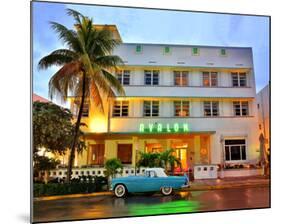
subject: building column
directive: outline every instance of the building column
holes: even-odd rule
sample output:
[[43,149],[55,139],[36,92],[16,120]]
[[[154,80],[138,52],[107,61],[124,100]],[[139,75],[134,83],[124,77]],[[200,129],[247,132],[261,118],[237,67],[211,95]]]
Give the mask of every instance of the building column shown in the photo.
[[132,152],[132,166],[135,166],[137,161],[137,157],[140,149],[139,148],[139,144],[138,137],[132,137],[132,143],[133,147]]
[[201,145],[200,140],[200,136],[195,136],[194,139],[194,154],[195,152],[194,159],[194,165],[199,164],[200,164],[201,161],[200,156],[200,151]]
[[117,158],[117,145],[115,141],[113,140],[105,140],[105,162],[108,159]]

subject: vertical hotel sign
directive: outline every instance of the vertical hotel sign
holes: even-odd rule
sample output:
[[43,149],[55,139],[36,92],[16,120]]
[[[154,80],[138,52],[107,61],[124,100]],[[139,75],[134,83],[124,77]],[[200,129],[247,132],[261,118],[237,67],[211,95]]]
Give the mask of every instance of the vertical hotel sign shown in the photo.
[[189,132],[189,125],[186,123],[179,123],[167,124],[157,123],[153,124],[149,123],[149,124],[140,123],[139,126],[139,132],[142,133],[185,133]]

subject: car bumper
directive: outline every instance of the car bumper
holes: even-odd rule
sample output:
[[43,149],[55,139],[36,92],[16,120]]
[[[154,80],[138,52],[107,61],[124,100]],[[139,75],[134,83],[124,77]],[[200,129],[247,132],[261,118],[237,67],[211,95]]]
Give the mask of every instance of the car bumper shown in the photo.
[[182,185],[181,188],[189,188],[191,186],[188,184],[184,184],[186,185]]

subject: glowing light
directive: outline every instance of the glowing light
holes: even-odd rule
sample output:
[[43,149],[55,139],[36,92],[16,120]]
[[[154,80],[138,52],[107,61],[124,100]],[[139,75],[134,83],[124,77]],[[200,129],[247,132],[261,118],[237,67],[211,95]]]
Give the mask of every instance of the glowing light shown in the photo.
[[142,122],[139,127],[139,131],[142,132],[144,132],[144,124]]
[[176,123],[174,125],[174,131],[177,132],[179,131],[179,125],[180,124]]
[[107,130],[107,123],[105,118],[101,116],[97,116],[96,118],[95,116],[91,118],[89,122],[89,128],[91,132],[99,133],[106,132]]
[[199,202],[195,201],[177,200],[179,201],[173,201],[162,203],[165,201],[159,203],[150,205],[151,204],[134,204],[130,206],[129,210],[129,214],[132,215],[143,216],[148,215],[165,214],[169,214],[184,213],[198,211],[200,205]]
[[157,130],[158,132],[162,132],[162,124],[158,123],[160,124],[157,124]]
[[139,132],[148,132],[153,133],[151,132],[160,133],[174,133],[183,132],[187,132],[189,131],[189,127],[187,123],[181,124],[177,123],[171,124],[167,124],[163,125],[162,123],[158,123],[152,124],[150,123],[146,125],[144,123],[140,123],[139,126]]

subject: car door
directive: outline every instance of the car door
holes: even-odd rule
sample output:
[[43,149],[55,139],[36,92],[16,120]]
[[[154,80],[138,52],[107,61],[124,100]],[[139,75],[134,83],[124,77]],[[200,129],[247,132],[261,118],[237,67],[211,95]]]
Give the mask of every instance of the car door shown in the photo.
[[137,181],[134,183],[136,191],[134,192],[145,192],[158,191],[160,188],[160,184],[157,176],[155,172],[156,171],[149,170],[151,171],[146,171],[144,176],[143,177],[139,177],[138,181]]

